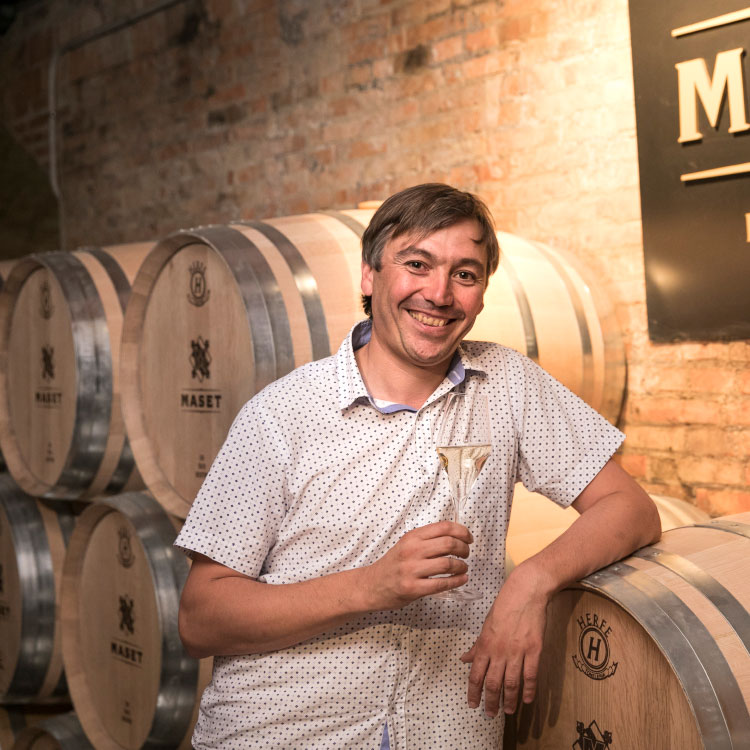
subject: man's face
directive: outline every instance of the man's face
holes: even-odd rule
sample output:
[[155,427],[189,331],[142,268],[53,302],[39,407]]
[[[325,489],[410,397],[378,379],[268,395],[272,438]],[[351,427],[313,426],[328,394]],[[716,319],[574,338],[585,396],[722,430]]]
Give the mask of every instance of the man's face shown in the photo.
[[362,294],[372,295],[373,339],[407,365],[432,368],[447,367],[457,346],[471,328],[483,305],[483,296],[486,283],[486,250],[475,241],[482,235],[476,220],[465,220],[418,240],[414,235],[405,235],[389,241],[384,247],[380,272],[363,263],[362,269]]

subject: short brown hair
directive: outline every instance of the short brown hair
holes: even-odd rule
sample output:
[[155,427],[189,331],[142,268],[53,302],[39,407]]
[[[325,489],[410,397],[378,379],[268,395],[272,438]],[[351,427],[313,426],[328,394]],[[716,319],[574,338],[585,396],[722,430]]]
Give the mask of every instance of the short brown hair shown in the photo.
[[[395,194],[383,202],[374,215],[362,237],[362,261],[378,272],[381,268],[383,250],[388,241],[405,234],[414,232],[420,237],[425,237],[435,232],[468,219],[476,220],[482,230],[479,242],[487,250],[487,277],[496,271],[499,263],[499,249],[493,219],[485,203],[476,196],[441,183],[428,183],[410,187]],[[362,295],[364,312],[371,318],[371,296]]]

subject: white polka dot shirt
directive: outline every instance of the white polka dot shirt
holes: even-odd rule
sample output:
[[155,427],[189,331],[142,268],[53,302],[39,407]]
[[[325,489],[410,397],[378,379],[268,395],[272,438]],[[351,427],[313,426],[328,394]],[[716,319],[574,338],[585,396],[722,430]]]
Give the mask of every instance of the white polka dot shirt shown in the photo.
[[[492,451],[469,496],[461,517],[474,536],[469,563],[470,582],[484,592],[484,599],[469,603],[423,598],[399,610],[371,613],[291,648],[265,654],[215,658],[213,678],[203,696],[193,739],[195,748],[378,750],[387,721],[391,750],[498,750],[504,718],[487,718],[482,709],[468,709],[466,697],[469,668],[458,658],[472,646],[504,578],[505,537],[515,481],[564,505],[570,504],[615,452],[624,435],[525,356],[495,343],[464,342],[459,351],[467,393],[487,393],[492,419]],[[307,364],[265,388],[241,409],[194,503],[176,544],[268,584],[297,582],[374,563],[407,531],[451,516],[449,487],[434,446],[443,396],[455,386],[448,377],[418,411],[382,412],[371,402],[357,367],[350,333],[335,356]]]

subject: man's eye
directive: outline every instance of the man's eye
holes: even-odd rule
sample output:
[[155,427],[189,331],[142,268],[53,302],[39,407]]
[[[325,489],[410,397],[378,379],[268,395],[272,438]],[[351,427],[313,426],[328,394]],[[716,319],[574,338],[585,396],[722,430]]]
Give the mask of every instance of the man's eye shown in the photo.
[[412,268],[416,270],[420,270],[424,268],[424,264],[420,261],[408,261],[407,265]]
[[469,281],[476,281],[477,279],[476,275],[470,272],[466,271],[459,271],[457,275],[460,280]]

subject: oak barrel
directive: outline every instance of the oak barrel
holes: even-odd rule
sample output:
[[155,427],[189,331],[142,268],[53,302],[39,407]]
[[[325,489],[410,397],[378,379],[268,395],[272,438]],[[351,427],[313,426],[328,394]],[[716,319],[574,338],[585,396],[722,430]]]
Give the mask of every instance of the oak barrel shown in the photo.
[[548,607],[548,624],[540,666],[537,700],[506,721],[504,748],[648,748],[652,750],[737,750],[750,746],[750,512],[667,531],[656,544],[594,574],[556,596]]
[[145,493],[127,493],[90,503],[80,515],[68,548],[63,575],[62,608],[63,654],[71,700],[86,734],[98,750],[136,750],[142,747],[188,747],[200,696],[209,675],[211,660],[196,661],[185,653],[176,627],[179,599],[188,571],[188,560],[173,545],[177,526],[156,501]]
[[0,291],[4,284],[12,269],[16,262],[16,260],[2,260],[0,263]]
[[[12,269],[15,261],[11,260],[4,261],[0,261],[0,292],[2,289],[6,279]],[[5,463],[0,452],[0,469],[5,469]],[[0,743],[0,750],[2,750],[2,746]]]
[[66,706],[21,706],[17,705],[7,706],[0,706],[0,750],[11,750],[19,734],[28,727],[35,726],[43,721],[66,712],[70,709],[70,704]]
[[89,742],[74,711],[48,718],[38,723],[23,729],[19,732],[11,750],[95,750],[94,746]]
[[[125,318],[122,341],[122,395],[125,423],[139,470],[151,493],[172,513],[184,518],[239,408],[262,387],[301,364],[334,353],[352,325],[363,316],[360,301],[361,234],[375,211],[371,208],[302,215],[180,231],[155,245],[135,279]],[[492,278],[471,337],[504,343],[525,352],[613,421],[619,412],[624,389],[624,350],[608,301],[574,264],[549,248],[498,232],[502,252],[502,266]]]
[[67,690],[64,678],[59,623],[57,612],[66,542],[76,521],[71,507],[63,503],[52,504],[30,497],[17,487],[8,475],[0,475],[0,703],[57,703],[67,700]]
[[[508,572],[516,565],[540,551],[565,531],[580,516],[573,507],[562,508],[539,493],[530,492],[520,483],[516,483],[506,542],[506,567]],[[663,532],[677,527],[705,522],[710,519],[709,514],[687,501],[674,497],[657,494],[651,494],[660,516]]]
[[62,499],[84,499],[142,486],[126,436],[120,406],[119,345],[122,321],[132,278],[151,244],[140,244],[87,249],[72,253],[55,252],[31,255],[16,261],[0,296],[0,442],[8,469],[20,487],[33,496]]

